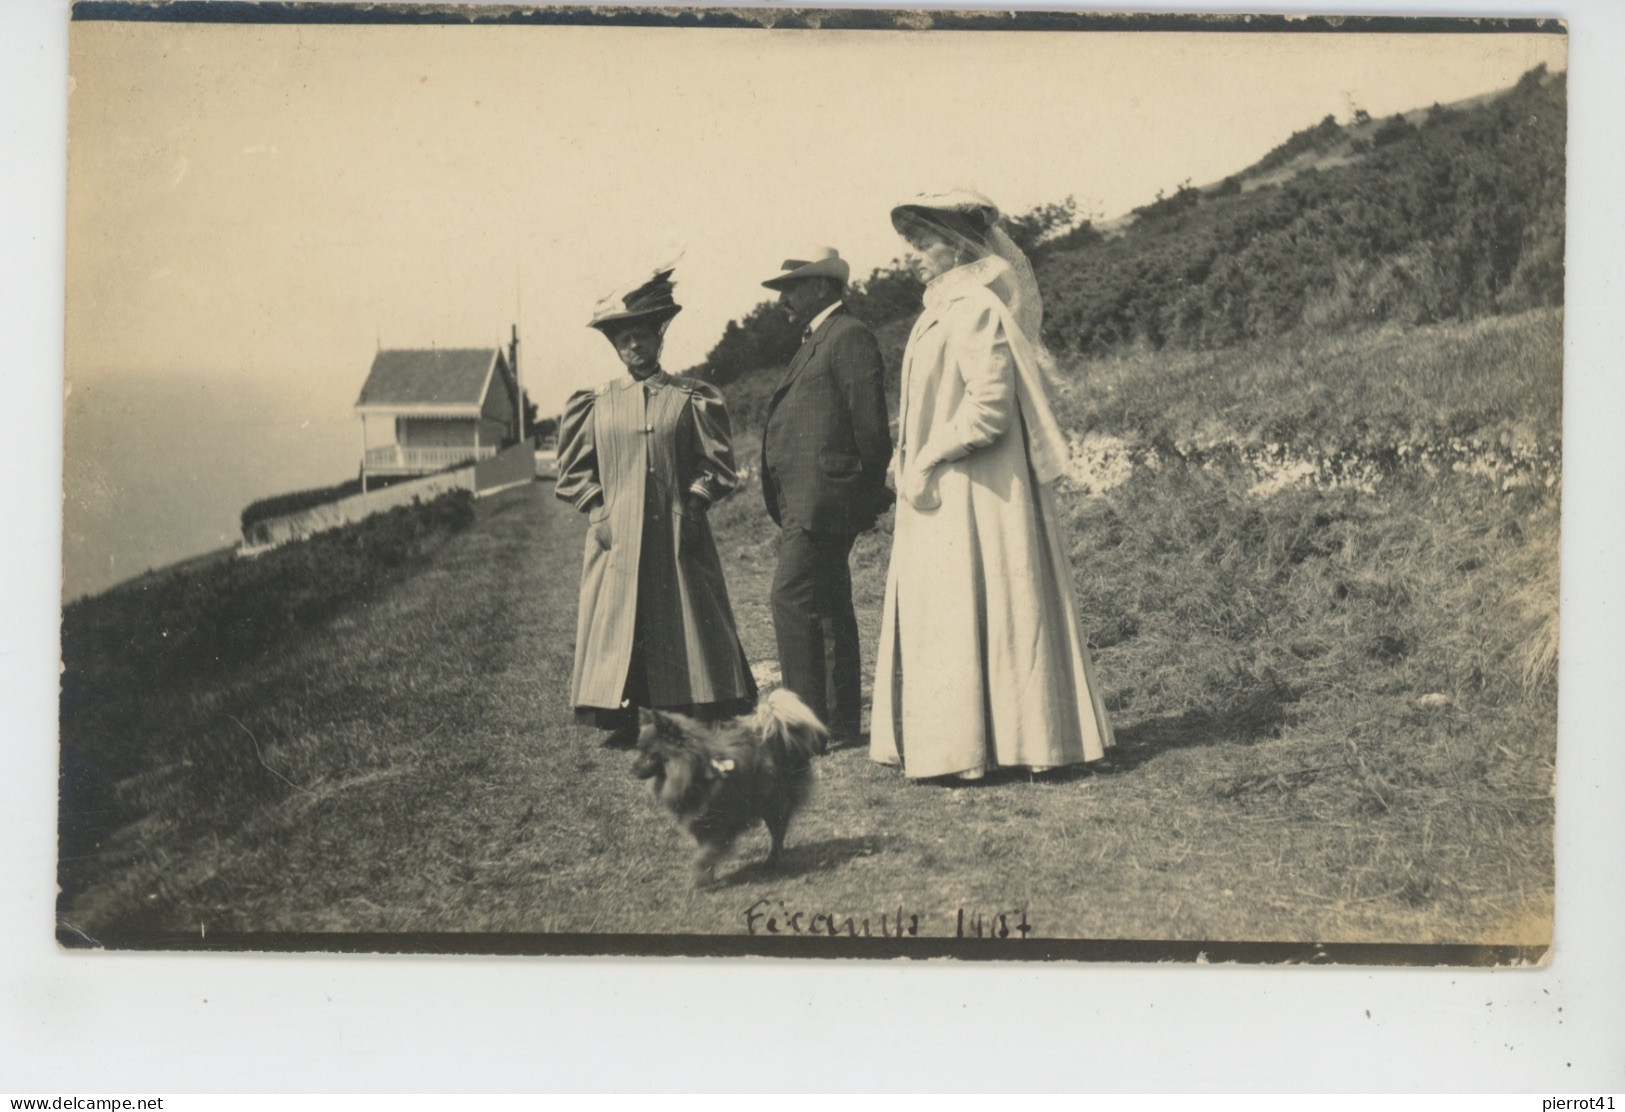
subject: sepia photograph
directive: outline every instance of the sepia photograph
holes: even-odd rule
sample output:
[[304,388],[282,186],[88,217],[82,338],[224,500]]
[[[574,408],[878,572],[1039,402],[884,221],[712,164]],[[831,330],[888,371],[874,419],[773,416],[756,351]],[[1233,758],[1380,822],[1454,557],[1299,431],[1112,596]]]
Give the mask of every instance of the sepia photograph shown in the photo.
[[1543,966],[1554,940],[1569,41],[1561,19],[1116,15],[948,11],[143,5],[86,0],[69,26],[56,940],[74,949]]

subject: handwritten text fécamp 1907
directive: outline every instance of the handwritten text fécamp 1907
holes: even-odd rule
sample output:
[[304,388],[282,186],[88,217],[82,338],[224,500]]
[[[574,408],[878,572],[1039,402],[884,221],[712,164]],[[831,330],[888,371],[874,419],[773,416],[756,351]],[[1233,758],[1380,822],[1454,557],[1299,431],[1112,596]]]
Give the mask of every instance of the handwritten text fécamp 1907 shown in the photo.
[[[753,936],[799,936],[841,938],[917,938],[928,917],[899,908],[892,912],[881,913],[878,917],[788,907],[784,901],[763,898],[749,905],[743,914],[747,934]],[[953,915],[952,937],[966,939],[1025,939],[1033,933],[1025,908],[987,912],[958,908]]]

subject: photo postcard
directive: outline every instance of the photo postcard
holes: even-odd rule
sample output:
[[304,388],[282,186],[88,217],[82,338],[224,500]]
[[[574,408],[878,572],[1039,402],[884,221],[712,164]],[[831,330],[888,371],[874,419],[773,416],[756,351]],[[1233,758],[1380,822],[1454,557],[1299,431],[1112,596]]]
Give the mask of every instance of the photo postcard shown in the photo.
[[1509,965],[1543,963],[1553,931],[1565,247],[1566,27],[1558,20],[1088,15],[1065,13],[82,3],[73,6],[70,40],[57,939],[66,948]]

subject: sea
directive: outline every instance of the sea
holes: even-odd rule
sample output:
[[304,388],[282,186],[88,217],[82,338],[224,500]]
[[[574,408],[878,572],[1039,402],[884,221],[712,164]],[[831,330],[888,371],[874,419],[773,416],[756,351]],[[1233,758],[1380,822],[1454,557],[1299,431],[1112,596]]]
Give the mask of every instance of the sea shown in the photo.
[[234,545],[240,537],[239,516],[246,504],[265,496],[335,484],[357,476],[361,452],[360,422],[348,405],[349,390],[235,379],[223,374],[177,374],[161,376],[111,375],[73,381],[64,403],[62,599],[64,603],[102,592],[125,580]]

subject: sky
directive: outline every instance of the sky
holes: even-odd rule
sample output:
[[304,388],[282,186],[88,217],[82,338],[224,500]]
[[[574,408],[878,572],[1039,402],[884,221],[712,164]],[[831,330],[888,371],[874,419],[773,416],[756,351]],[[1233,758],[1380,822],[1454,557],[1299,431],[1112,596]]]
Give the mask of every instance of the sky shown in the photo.
[[1073,195],[1084,214],[1110,219],[1185,181],[1217,181],[1329,113],[1346,120],[1357,106],[1377,116],[1504,88],[1537,63],[1564,68],[1566,40],[1554,35],[1053,34],[476,27],[289,27],[76,23],[70,40],[67,375],[69,389],[101,380],[199,375],[252,381],[324,417],[349,411],[377,347],[482,346],[504,342],[517,322],[525,384],[547,413],[572,391],[621,372],[610,347],[585,325],[597,300],[679,255],[677,298],[686,308],[669,329],[664,364],[674,371],[699,363],[726,324],[769,295],[758,283],[812,244],[836,245],[860,277],[904,253],[886,214],[914,193],[969,185],[1014,213]]

